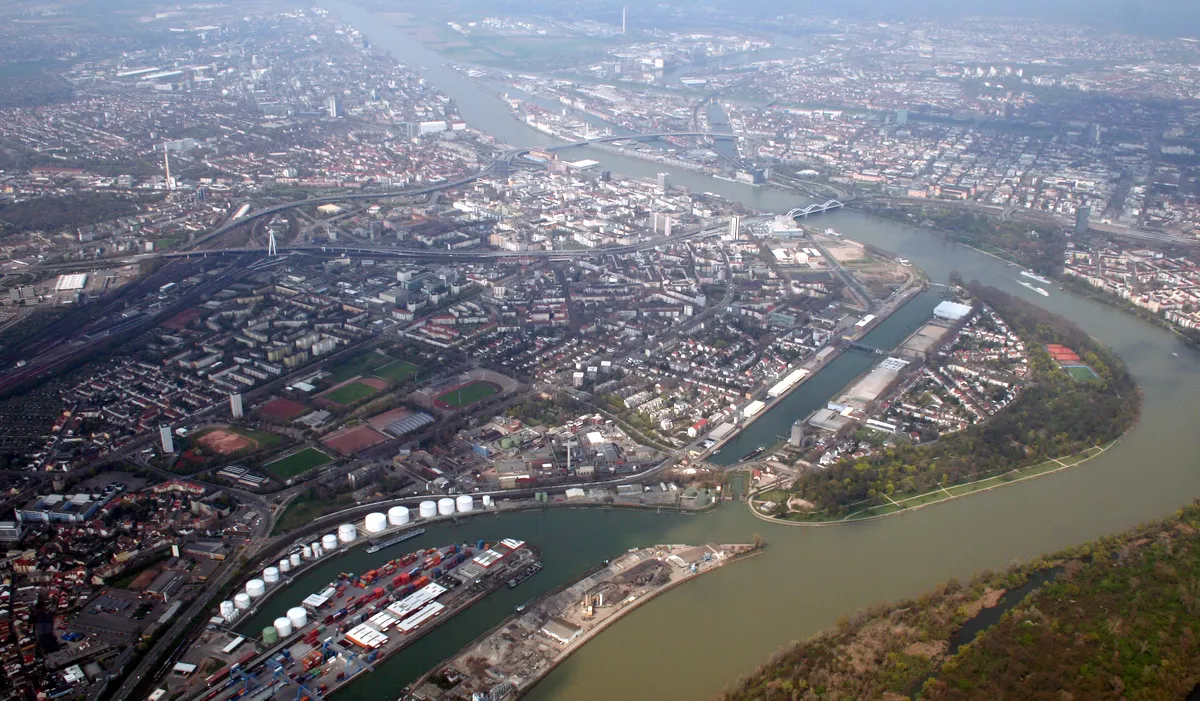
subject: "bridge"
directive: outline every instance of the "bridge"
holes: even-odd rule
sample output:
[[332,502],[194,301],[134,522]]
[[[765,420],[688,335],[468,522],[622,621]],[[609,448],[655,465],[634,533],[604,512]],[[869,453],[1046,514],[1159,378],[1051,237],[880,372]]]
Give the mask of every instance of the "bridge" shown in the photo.
[[876,355],[886,355],[887,351],[873,346],[855,341],[847,341],[846,345],[853,349],[875,354]]
[[787,217],[792,219],[801,218],[806,218],[811,215],[823,213],[831,210],[843,208],[844,204],[836,199],[832,199],[820,204],[812,204],[802,208],[794,208],[787,213]]
[[685,131],[683,132],[663,132],[639,134],[615,135],[592,138],[574,142],[544,147],[540,150],[551,151],[584,146],[601,143],[605,143],[626,140],[649,140],[670,137],[713,137],[736,138],[738,134],[703,131]]

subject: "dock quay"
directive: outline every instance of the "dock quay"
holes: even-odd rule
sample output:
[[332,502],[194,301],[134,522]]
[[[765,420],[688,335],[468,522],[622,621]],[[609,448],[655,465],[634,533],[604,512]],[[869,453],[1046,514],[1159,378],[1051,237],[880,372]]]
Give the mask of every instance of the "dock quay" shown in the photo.
[[374,664],[404,649],[515,578],[541,565],[541,553],[535,546],[510,538],[497,541],[457,544],[414,551],[362,575],[344,573],[321,592],[305,597],[304,602],[263,630],[261,642],[218,628],[209,628],[187,656],[199,663],[226,662],[221,669],[205,678],[196,675],[172,690],[178,697],[198,701],[294,699],[306,696],[313,701],[321,701],[361,674],[374,671]]
[[757,545],[708,545],[660,545],[628,551],[599,567],[572,585],[561,587],[524,606],[519,611],[414,682],[400,698],[404,701],[453,701],[476,698],[518,698],[601,631],[641,605],[668,590],[702,574],[759,551]]

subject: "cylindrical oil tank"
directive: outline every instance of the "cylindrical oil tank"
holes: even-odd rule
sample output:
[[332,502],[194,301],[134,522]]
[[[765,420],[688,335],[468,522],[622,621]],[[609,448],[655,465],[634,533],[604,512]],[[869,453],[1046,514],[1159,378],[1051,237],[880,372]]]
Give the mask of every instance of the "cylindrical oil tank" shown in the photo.
[[234,602],[230,600],[220,602],[219,609],[220,615],[227,620],[230,620],[236,616],[236,608]]
[[308,624],[308,619],[307,611],[301,607],[292,607],[287,612],[287,617],[290,621],[294,630],[299,630]]
[[381,512],[371,512],[365,518],[365,529],[367,533],[377,533],[381,532],[387,528],[387,518],[385,514]]
[[438,500],[438,513],[441,515],[452,515],[455,511],[455,501],[451,498],[447,497]]
[[485,508],[493,506],[493,498],[489,495],[484,495],[482,498],[483,505]]
[[263,580],[255,578],[248,581],[245,588],[245,593],[249,595],[250,598],[257,598],[263,596],[265,593],[265,584]]
[[314,558],[313,553],[313,545],[318,545],[315,543],[311,545],[302,546],[301,555],[304,560],[310,560]]
[[281,575],[290,571],[291,569],[291,564],[289,559],[285,558],[280,560],[277,567]]
[[431,518],[437,515],[437,504],[431,500],[422,501],[419,506],[419,514],[421,518]]
[[278,567],[266,567],[262,574],[262,581],[266,584],[273,584],[278,582],[280,573]]
[[289,555],[289,562],[293,568],[298,567],[302,562],[302,556],[300,552],[294,552]]
[[264,645],[271,646],[278,643],[279,637],[277,630],[272,626],[267,626],[262,631],[262,638]]
[[322,537],[321,544],[322,549],[327,552],[334,550],[338,547],[338,539],[336,534],[328,534]]
[[249,608],[251,604],[251,598],[246,592],[241,592],[236,594],[233,601],[235,607],[241,610],[245,610]]
[[456,510],[461,513],[470,512],[474,510],[474,500],[472,496],[468,495],[461,495],[456,498]]
[[291,621],[285,617],[279,617],[274,620],[273,626],[277,632],[280,638],[286,638],[292,634],[293,630]]
[[409,523],[410,519],[409,509],[402,506],[397,506],[389,509],[387,516],[390,525],[395,526],[400,526]]
[[322,544],[318,541],[314,541],[310,546],[313,552],[313,558],[315,559],[320,558],[324,554],[325,550]]
[[343,543],[349,543],[354,541],[357,537],[357,528],[352,524],[342,524],[338,526],[337,537],[338,540]]

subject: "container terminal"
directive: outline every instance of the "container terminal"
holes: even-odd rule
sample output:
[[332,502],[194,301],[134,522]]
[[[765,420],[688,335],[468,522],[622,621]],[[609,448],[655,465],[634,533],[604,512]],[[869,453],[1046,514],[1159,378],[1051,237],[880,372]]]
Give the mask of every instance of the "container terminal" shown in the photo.
[[690,579],[759,550],[756,545],[663,545],[631,550],[597,568],[575,584],[557,589],[518,608],[517,612],[407,687],[399,701],[471,701],[475,699],[514,699],[521,696],[588,640],[641,604]]
[[[343,573],[322,590],[309,595],[266,628],[257,640],[250,640],[225,626],[212,624],[181,658],[169,680],[169,692],[176,698],[205,701],[288,699],[304,698],[319,701],[361,673],[373,671],[373,664],[399,651],[523,573],[540,566],[540,551],[523,541],[507,538],[491,543],[483,541],[412,551],[364,574]],[[221,602],[221,613],[233,621],[249,607],[249,598],[263,595],[267,581],[252,578],[231,602]]]

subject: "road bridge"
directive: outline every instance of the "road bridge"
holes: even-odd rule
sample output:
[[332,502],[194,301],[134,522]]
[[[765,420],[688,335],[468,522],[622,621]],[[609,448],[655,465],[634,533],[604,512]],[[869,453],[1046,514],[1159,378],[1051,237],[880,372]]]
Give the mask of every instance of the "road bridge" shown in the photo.
[[831,199],[821,204],[814,203],[802,208],[795,208],[789,211],[786,216],[791,219],[802,218],[807,218],[811,215],[827,212],[831,210],[843,208],[844,204],[840,201],[835,199]]

